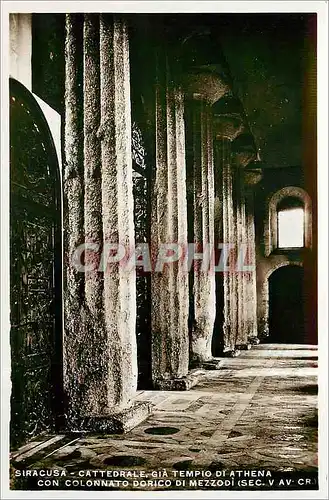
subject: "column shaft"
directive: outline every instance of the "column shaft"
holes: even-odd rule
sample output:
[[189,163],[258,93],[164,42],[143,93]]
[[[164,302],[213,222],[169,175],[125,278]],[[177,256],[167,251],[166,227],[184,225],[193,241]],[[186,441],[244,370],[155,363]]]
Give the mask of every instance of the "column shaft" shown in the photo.
[[244,265],[244,259],[242,259],[244,252],[244,247],[247,243],[246,236],[246,228],[245,205],[244,189],[243,170],[237,166],[236,171],[236,187],[237,209],[236,217],[237,231],[237,260],[236,277],[238,294],[237,292],[238,308],[238,325],[236,339],[236,345],[241,348],[247,344],[246,317],[245,291],[246,285],[246,274],[243,269]]
[[[83,42],[84,52],[84,78],[83,82],[84,112],[84,209],[85,216],[84,225],[86,242],[98,245],[102,244],[102,214],[101,191],[101,145],[97,134],[100,124],[100,72],[99,49],[99,16],[94,14],[86,14],[84,21],[84,38]],[[99,270],[100,251],[93,253],[95,260],[94,269],[85,273],[85,291],[86,305],[96,322],[99,318],[99,314],[103,312],[103,277]]]
[[82,373],[78,366],[77,354],[81,340],[86,341],[88,333],[82,318],[82,311],[84,300],[84,274],[75,267],[73,257],[76,248],[84,242],[84,206],[83,201],[84,193],[83,166],[83,143],[81,139],[83,133],[82,110],[82,59],[81,55],[82,37],[82,25],[80,16],[69,13],[66,17],[65,64],[65,132],[63,190],[63,229],[64,251],[64,321],[63,344],[63,365],[64,391],[67,396],[67,405],[66,412],[70,420],[75,415],[83,389]]
[[161,388],[163,381],[173,380],[185,377],[188,371],[188,274],[184,271],[180,261],[162,264],[159,259],[161,251],[165,250],[165,245],[174,245],[179,252],[185,252],[187,247],[187,218],[185,144],[185,128],[183,116],[184,104],[181,90],[174,87],[170,81],[168,63],[161,60],[158,69],[158,81],[156,89],[156,168],[153,188],[152,219],[151,230],[153,263],[155,267],[152,276],[152,376],[154,385]]
[[232,328],[231,332],[234,348],[237,344],[239,327],[239,279],[236,267],[238,253],[239,221],[239,201],[237,183],[238,183],[236,166],[232,164],[231,168],[232,190],[232,216],[230,226],[230,241],[233,247],[232,256],[232,260],[230,268],[230,302],[231,322]]
[[[223,172],[222,177],[223,205],[223,244],[232,244],[234,236],[233,231],[233,206],[232,171],[230,148],[230,142],[223,139],[222,144],[223,159],[222,168]],[[229,352],[234,351],[235,344],[235,340],[234,336],[235,332],[234,327],[234,321],[235,317],[234,312],[236,300],[233,289],[234,282],[232,264],[232,259],[227,263],[230,270],[224,271],[224,315],[223,338],[223,352]]]
[[248,339],[254,342],[257,337],[257,301],[256,278],[256,259],[255,236],[254,206],[253,193],[252,188],[246,188],[246,205],[247,227],[248,233],[249,255],[249,264],[254,268],[248,274],[248,294],[247,298],[248,312],[247,319],[248,317]]
[[[193,103],[193,165],[194,187],[194,242],[197,252],[203,252],[204,256],[208,250],[213,256],[214,234],[214,174],[213,151],[212,118],[210,105],[201,101]],[[193,363],[201,363],[211,359],[211,348],[216,309],[215,308],[215,278],[212,257],[207,268],[203,269],[200,261],[194,261],[194,283],[193,287],[194,299],[194,318],[191,343],[192,359]]]
[[[100,21],[100,71],[101,93],[101,125],[100,129],[102,166],[102,189],[103,235],[104,246],[113,243],[122,245],[126,252],[130,252],[134,244],[131,144],[130,86],[129,79],[129,54],[127,28],[123,20],[102,14]],[[136,307],[135,272],[134,267],[128,271],[119,263],[113,263],[104,271],[104,309],[108,339],[107,349],[109,358],[105,361],[110,364],[107,380],[107,394],[109,407],[119,409],[127,404],[135,392],[137,385],[137,353],[135,333]]]
[[[66,30],[66,103],[65,139],[64,226],[66,262],[65,278],[64,384],[69,407],[68,416],[69,426],[76,429],[111,430],[121,431],[130,428],[147,415],[148,406],[139,409],[137,417],[130,403],[135,394],[137,385],[137,354],[135,332],[136,309],[135,268],[115,261],[109,247],[116,253],[122,249],[128,256],[134,247],[133,199],[132,186],[130,95],[128,34],[126,24],[119,16],[86,14],[83,26],[80,15],[67,15]],[[79,272],[72,263],[72,256],[80,243],[97,245],[92,251],[86,250],[84,264],[86,272]]]

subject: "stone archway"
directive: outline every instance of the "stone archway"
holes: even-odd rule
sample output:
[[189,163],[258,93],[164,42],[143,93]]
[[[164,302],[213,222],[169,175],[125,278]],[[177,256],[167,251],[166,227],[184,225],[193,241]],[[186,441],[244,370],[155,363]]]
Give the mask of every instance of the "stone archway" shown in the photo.
[[62,408],[62,348],[61,341],[62,328],[61,291],[62,287],[61,236],[61,194],[59,170],[55,148],[47,122],[33,95],[18,81],[10,79],[10,224],[11,336],[12,391],[11,396],[11,444],[16,446],[45,430],[55,427],[57,411]]

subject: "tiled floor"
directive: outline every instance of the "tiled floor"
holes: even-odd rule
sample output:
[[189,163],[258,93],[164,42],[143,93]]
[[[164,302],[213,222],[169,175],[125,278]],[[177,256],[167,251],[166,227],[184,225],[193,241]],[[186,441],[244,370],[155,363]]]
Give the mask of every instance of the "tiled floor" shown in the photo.
[[[12,466],[22,470],[51,469],[64,472],[60,482],[48,486],[52,488],[72,488],[72,481],[76,481],[73,489],[145,489],[149,490],[168,488],[198,489],[275,488],[279,489],[298,488],[317,488],[317,347],[305,345],[278,345],[264,344],[253,347],[251,351],[243,351],[239,357],[222,359],[219,371],[207,371],[199,384],[187,392],[142,391],[136,396],[139,401],[151,401],[154,405],[153,415],[126,435],[89,436],[48,436],[41,440],[36,440],[32,449],[28,447],[12,456]],[[15,488],[26,488],[26,478],[17,478]],[[30,488],[38,487],[36,482],[45,478],[36,477],[28,480]],[[258,474],[262,478],[260,483],[254,484]],[[113,483],[114,474],[119,482]],[[108,480],[101,484],[99,478]],[[163,477],[164,469],[169,476]],[[247,484],[240,482],[241,477]]]

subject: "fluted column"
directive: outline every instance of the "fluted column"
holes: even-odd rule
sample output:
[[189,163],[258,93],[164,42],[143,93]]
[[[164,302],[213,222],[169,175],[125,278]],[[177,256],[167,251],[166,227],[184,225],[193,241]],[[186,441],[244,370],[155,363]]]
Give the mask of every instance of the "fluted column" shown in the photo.
[[[119,243],[126,249],[132,249],[134,242],[131,142],[130,88],[129,73],[129,53],[127,28],[123,20],[110,18],[102,14],[100,21],[100,38],[101,122],[99,136],[101,140],[102,176],[103,241],[105,245],[111,243]],[[119,407],[126,405],[135,393],[137,386],[137,353],[135,333],[136,309],[135,268],[127,271],[118,263],[104,271],[104,311],[106,319],[106,328],[110,335],[108,339],[108,363],[114,367],[109,372],[107,382],[109,405],[115,405]]]
[[223,279],[224,295],[223,354],[236,355],[239,349],[249,348],[250,327],[249,327],[255,306],[249,307],[251,291],[250,281],[251,251],[255,244],[251,239],[253,237],[251,225],[246,209],[245,176],[244,167],[255,158],[255,147],[253,139],[248,129],[241,103],[237,98],[230,96],[225,96],[214,104],[213,109],[216,146],[218,153],[216,157],[216,168],[222,171],[222,194],[221,198],[223,206],[223,243],[232,246],[229,253],[230,259]]
[[125,21],[118,16],[87,14],[83,15],[68,14],[66,24],[66,67],[65,176],[64,195],[67,202],[64,208],[65,219],[64,226],[65,256],[65,296],[66,300],[64,338],[64,387],[68,403],[68,427],[75,430],[126,431],[147,415],[149,408],[131,404],[137,388],[137,354],[135,332],[136,306],[134,267],[127,268],[109,253],[109,246],[125,253],[133,249],[134,239],[131,150],[130,94],[128,33]]
[[[189,185],[193,185],[193,207],[189,219],[193,219],[194,250],[189,249],[189,258],[193,263],[191,281],[193,281],[193,293],[191,299],[191,322],[190,337],[191,365],[208,367],[213,363],[212,352],[212,342],[216,312],[216,306],[214,258],[214,206],[215,198],[213,144],[213,105],[230,91],[229,78],[224,68],[215,62],[216,58],[214,48],[216,44],[210,33],[195,33],[182,43],[184,58],[183,64],[184,68],[181,76],[186,97],[186,119],[188,134],[187,148],[189,152],[188,163],[188,171],[190,176]],[[204,50],[208,44],[209,51]]]
[[214,121],[214,134],[217,152],[215,169],[222,170],[222,187],[221,200],[223,207],[223,244],[227,254],[225,261],[224,277],[223,282],[224,292],[223,355],[236,355],[236,345],[239,341],[239,330],[243,316],[243,284],[236,265],[238,257],[239,243],[242,237],[243,225],[243,216],[241,204],[240,172],[232,155],[232,143],[246,128],[242,114],[242,105],[235,97],[223,97],[213,105]]
[[232,264],[230,270],[230,307],[232,331],[231,333],[234,346],[234,351],[228,354],[234,354],[236,346],[239,340],[239,333],[241,306],[241,302],[239,298],[239,293],[241,293],[239,275],[236,264],[238,257],[239,234],[240,210],[240,205],[238,181],[238,172],[235,163],[231,163],[232,167],[231,173],[232,177],[232,217],[230,227],[230,242],[232,246]]
[[247,305],[247,317],[248,339],[251,344],[255,344],[259,343],[257,331],[257,300],[256,277],[256,246],[255,235],[254,200],[254,196],[253,187],[262,179],[262,172],[259,168],[254,170],[245,170],[244,174],[246,201],[246,217],[248,236],[249,262],[251,269],[247,274],[247,297],[246,301]]
[[83,123],[82,118],[83,108],[82,85],[82,37],[83,21],[81,17],[73,14],[66,17],[65,68],[65,136],[63,174],[63,224],[64,256],[64,317],[63,350],[64,390],[67,400],[66,412],[70,421],[76,417],[80,403],[83,411],[85,393],[82,380],[82,375],[77,366],[77,355],[80,344],[88,338],[88,325],[83,321],[84,293],[84,274],[79,271],[74,264],[73,257],[76,248],[84,242],[84,185],[83,162]]
[[193,201],[194,253],[193,258],[198,254],[203,254],[205,261],[194,259],[193,268],[193,286],[194,314],[191,341],[192,364],[200,364],[210,360],[212,355],[211,347],[215,316],[215,276],[213,267],[214,225],[214,173],[212,119],[211,105],[204,100],[196,101],[190,103],[191,110],[189,127],[193,130],[191,135],[193,156],[191,160],[193,167]]
[[[234,249],[230,247],[234,238],[233,203],[233,185],[232,180],[231,145],[230,140],[220,134],[215,136],[215,145],[216,149],[215,162],[215,172],[219,179],[218,188],[218,202],[221,207],[221,213],[222,217],[220,222],[221,228],[221,240],[219,241],[220,247],[217,252],[218,260],[216,263],[216,273],[222,273],[222,280],[217,280],[217,284],[220,284],[223,288],[222,292],[223,296],[223,309],[222,313],[223,321],[221,332],[215,332],[216,335],[222,335],[222,340],[221,344],[223,354],[234,352],[235,346],[235,317],[236,299],[233,288],[234,259],[232,257],[234,253]],[[219,295],[218,290],[215,292]]]
[[246,317],[248,341],[252,343],[257,343],[257,305],[256,282],[256,262],[255,239],[255,233],[253,195],[252,189],[250,189],[250,186],[246,186],[246,223],[248,246],[248,263],[250,266],[250,271],[246,273],[246,301],[247,313]]
[[235,268],[236,240],[234,202],[234,169],[232,164],[231,151],[231,145],[227,143],[225,149],[226,153],[225,155],[226,159],[225,163],[223,180],[225,192],[225,203],[226,215],[223,222],[225,229],[225,236],[224,243],[231,245],[230,254],[230,259],[228,263],[228,270],[224,275],[227,297],[227,307],[224,328],[225,338],[224,353],[234,353],[235,345],[235,339],[237,327],[237,296],[236,291]]
[[236,138],[232,146],[234,153],[235,177],[235,189],[236,207],[235,211],[236,229],[236,247],[237,251],[236,255],[237,263],[235,276],[237,297],[237,319],[236,342],[236,349],[243,349],[250,348],[248,325],[249,308],[248,301],[248,276],[250,265],[250,241],[248,237],[246,214],[245,185],[245,178],[244,169],[256,156],[253,137],[249,134],[242,134]]
[[236,280],[238,308],[237,307],[238,317],[238,324],[236,338],[236,346],[238,349],[243,348],[248,344],[248,339],[246,323],[247,308],[246,305],[246,283],[245,260],[248,243],[246,236],[246,221],[243,171],[239,165],[236,165],[236,198],[237,202],[236,207],[236,222],[237,240],[236,255],[237,259],[235,276]]
[[[188,329],[188,274],[182,267],[183,258],[187,248],[187,210],[186,187],[185,146],[184,97],[181,89],[172,82],[168,60],[159,56],[156,92],[156,159],[155,178],[153,183],[151,233],[154,270],[152,274],[151,290],[152,296],[152,377],[154,386],[163,389],[189,389],[190,383],[187,379],[189,354]],[[172,261],[169,256],[171,252],[175,252]]]

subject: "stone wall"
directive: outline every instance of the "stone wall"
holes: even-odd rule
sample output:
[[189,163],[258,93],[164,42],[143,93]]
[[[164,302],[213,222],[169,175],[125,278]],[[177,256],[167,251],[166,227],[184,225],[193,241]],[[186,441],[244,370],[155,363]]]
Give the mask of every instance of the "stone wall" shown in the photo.
[[[256,251],[257,273],[257,311],[258,335],[265,340],[269,333],[269,290],[268,279],[273,272],[283,266],[292,265],[303,266],[312,287],[311,283],[316,275],[315,265],[312,248],[312,219],[313,211],[311,201],[304,189],[304,182],[302,169],[297,167],[288,169],[265,169],[263,181],[257,186],[255,203],[256,211]],[[273,201],[280,193],[289,196],[302,196],[306,201],[305,208],[306,214],[304,227],[306,240],[304,249],[283,251],[277,249],[275,243],[276,239],[275,234],[277,230],[275,209],[272,207]]]

